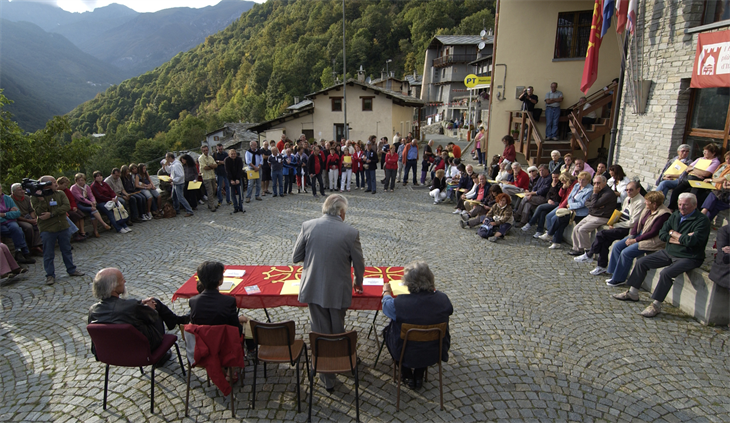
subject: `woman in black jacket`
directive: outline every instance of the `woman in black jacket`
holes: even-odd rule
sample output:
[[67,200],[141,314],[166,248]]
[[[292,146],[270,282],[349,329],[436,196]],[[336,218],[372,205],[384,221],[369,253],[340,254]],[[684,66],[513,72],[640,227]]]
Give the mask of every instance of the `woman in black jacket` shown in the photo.
[[234,208],[234,213],[240,212],[245,213],[243,209],[243,195],[247,188],[247,179],[244,171],[243,170],[243,162],[234,148],[229,151],[229,156],[224,161],[225,168],[230,185]]
[[437,204],[445,199],[447,195],[446,191],[447,189],[447,185],[445,176],[445,172],[442,168],[436,171],[436,172],[429,189],[429,196],[434,197],[434,204]]

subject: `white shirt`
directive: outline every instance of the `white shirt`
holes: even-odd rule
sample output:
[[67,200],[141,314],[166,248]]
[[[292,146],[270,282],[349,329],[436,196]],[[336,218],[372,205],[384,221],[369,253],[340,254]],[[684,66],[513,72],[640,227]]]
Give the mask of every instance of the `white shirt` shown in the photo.
[[169,167],[169,171],[171,180],[174,185],[184,184],[185,180],[185,176],[183,167],[179,159],[175,159]]

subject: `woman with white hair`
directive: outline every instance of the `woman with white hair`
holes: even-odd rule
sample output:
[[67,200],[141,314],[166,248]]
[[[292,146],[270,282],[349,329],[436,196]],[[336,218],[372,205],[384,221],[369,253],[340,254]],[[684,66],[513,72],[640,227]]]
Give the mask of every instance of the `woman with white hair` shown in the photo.
[[548,164],[550,174],[554,173],[554,172],[557,168],[558,170],[563,166],[564,162],[559,151],[554,149],[551,153],[551,159],[552,159]]
[[[407,384],[412,389],[421,389],[423,382],[423,376],[427,367],[438,362],[438,341],[422,342],[409,344],[403,363],[399,363],[403,342],[400,336],[402,324],[431,325],[448,322],[450,316],[453,312],[453,307],[448,297],[435,289],[434,276],[425,262],[418,261],[410,263],[404,268],[403,283],[408,289],[409,294],[402,294],[394,298],[390,284],[385,282],[383,289],[382,309],[384,314],[392,320],[383,331],[383,336],[389,351],[394,361],[401,366],[401,380]],[[442,342],[442,361],[447,362],[450,343],[450,336],[448,326]]]

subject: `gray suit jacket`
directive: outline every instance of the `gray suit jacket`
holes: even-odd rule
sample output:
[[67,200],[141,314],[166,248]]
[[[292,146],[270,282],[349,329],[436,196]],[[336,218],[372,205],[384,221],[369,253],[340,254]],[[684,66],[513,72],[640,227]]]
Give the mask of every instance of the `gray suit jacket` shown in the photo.
[[351,267],[354,267],[355,281],[356,286],[362,286],[364,271],[364,260],[358,230],[349,225],[344,223],[340,217],[325,214],[322,217],[304,222],[293,251],[292,261],[296,263],[303,261],[302,276],[298,300],[302,303],[315,304],[325,308],[333,308],[342,309],[347,308],[351,305],[352,295],[352,286]]

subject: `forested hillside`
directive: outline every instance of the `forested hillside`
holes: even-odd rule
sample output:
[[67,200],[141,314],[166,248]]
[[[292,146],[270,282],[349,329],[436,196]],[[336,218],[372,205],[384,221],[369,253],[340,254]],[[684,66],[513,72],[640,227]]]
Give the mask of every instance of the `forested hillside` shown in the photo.
[[[149,160],[169,149],[197,146],[205,132],[229,121],[258,122],[278,116],[292,103],[294,96],[301,96],[332,84],[332,60],[339,75],[342,68],[342,1],[270,0],[254,7],[226,29],[207,38],[204,43],[185,53],[181,53],[155,70],[125,81],[75,109],[70,115],[71,127],[80,134],[106,133],[101,151],[90,166],[107,167],[130,159]],[[492,27],[494,0],[460,0],[406,1],[382,0],[378,1],[346,1],[347,74],[352,77],[361,64],[368,74],[378,75],[388,59],[394,60],[389,66],[398,76],[415,70],[422,73],[425,48],[435,34],[478,34],[483,26]]]

